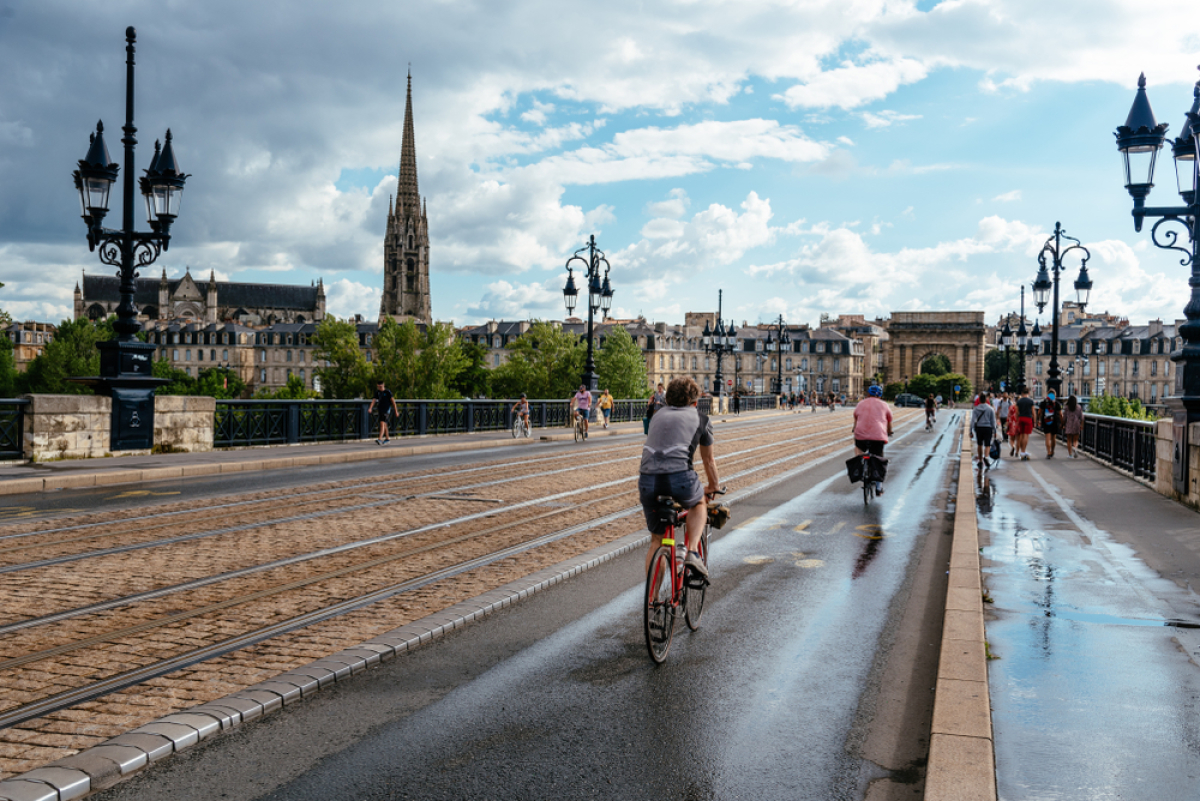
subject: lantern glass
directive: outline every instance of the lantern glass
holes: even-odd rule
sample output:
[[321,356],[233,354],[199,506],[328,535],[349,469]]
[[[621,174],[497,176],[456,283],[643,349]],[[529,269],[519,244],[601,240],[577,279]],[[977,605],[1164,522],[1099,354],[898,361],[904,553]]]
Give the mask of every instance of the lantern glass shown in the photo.
[[567,284],[563,291],[565,304],[568,315],[573,314],[577,304],[578,296],[578,290],[574,281],[573,272],[569,276]]
[[1189,194],[1194,193],[1196,185],[1196,164],[1195,151],[1177,154],[1174,159],[1178,189],[1180,194],[1186,198]]
[[1134,186],[1152,186],[1156,159],[1160,145],[1137,145],[1122,149],[1124,169],[1124,181],[1127,188]]

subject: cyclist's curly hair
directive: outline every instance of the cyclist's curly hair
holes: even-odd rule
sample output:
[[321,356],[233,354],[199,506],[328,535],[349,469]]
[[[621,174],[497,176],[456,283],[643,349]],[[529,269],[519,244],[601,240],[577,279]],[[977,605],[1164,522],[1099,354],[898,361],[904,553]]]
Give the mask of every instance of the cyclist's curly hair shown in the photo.
[[700,389],[696,382],[690,377],[678,377],[670,381],[665,393],[665,398],[668,405],[674,407],[684,407],[696,402],[700,395]]

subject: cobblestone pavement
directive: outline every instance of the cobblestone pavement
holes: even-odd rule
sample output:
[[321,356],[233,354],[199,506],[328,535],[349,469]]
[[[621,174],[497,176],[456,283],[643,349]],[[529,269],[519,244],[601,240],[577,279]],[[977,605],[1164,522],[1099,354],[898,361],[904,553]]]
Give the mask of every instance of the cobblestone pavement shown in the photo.
[[[528,548],[535,540],[635,506],[634,480],[641,439],[634,442],[588,443],[586,451],[521,457],[391,476],[195,502],[173,503],[131,513],[110,512],[25,522],[0,528],[0,779],[67,756],[162,716],[221,697],[343,649],[642,528],[640,514],[627,515],[588,530],[586,536],[565,536]],[[720,431],[718,449],[723,481],[744,486],[795,467],[800,461],[848,447],[848,413],[797,415],[730,425]],[[377,601],[205,659],[135,681],[131,686],[29,710],[29,706],[109,679],[273,626],[407,582],[416,585]],[[422,577],[482,557],[481,566],[423,585]],[[898,424],[914,422],[917,413],[898,409]],[[516,546],[512,555],[488,561],[488,555]]]

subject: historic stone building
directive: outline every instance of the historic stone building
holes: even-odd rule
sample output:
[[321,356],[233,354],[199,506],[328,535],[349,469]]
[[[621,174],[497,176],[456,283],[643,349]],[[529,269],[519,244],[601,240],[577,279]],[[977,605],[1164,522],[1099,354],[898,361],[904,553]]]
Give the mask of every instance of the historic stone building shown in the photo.
[[[208,281],[196,281],[188,272],[180,279],[169,280],[164,269],[160,279],[140,278],[136,280],[134,300],[142,322],[175,321],[183,323],[233,323],[253,327],[282,323],[320,322],[325,316],[325,295],[322,281],[307,287],[301,285],[219,282],[211,272]],[[74,318],[101,319],[115,313],[120,300],[120,279],[115,276],[83,275],[82,283],[76,285],[74,297]]]
[[987,345],[987,328],[982,311],[961,311],[941,312],[926,311],[922,312],[893,312],[887,324],[886,369],[888,382],[904,382],[919,374],[922,363],[932,355],[943,355],[949,360],[952,372],[964,375],[969,379],[973,390],[984,385],[984,358]]
[[411,73],[409,73],[397,193],[394,204],[389,199],[389,211],[384,243],[384,282],[379,319],[390,316],[399,321],[410,319],[426,323],[432,322],[429,270],[429,244],[427,212],[419,194],[412,105]]

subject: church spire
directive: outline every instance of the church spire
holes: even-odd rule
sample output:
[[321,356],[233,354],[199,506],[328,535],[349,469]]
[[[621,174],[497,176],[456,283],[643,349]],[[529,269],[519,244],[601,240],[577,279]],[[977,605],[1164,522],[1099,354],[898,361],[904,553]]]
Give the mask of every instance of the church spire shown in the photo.
[[421,207],[418,184],[412,102],[411,69],[408,75],[407,92],[397,196],[397,210],[406,218],[419,216]]

